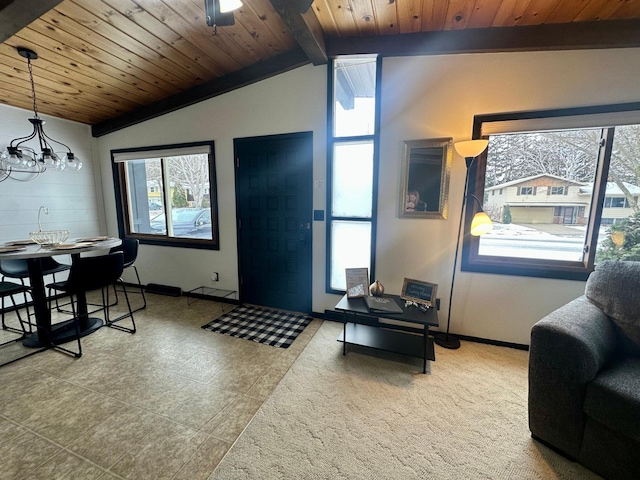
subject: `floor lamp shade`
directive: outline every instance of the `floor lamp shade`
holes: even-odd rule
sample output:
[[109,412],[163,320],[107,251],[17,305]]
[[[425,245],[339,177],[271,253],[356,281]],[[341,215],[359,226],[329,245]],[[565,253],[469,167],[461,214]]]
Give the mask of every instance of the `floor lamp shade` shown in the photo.
[[488,145],[488,140],[484,139],[478,139],[476,140],[471,140],[458,142],[454,144],[454,148],[455,148],[458,154],[466,158],[472,158],[476,157],[482,153],[486,149]]
[[484,211],[479,211],[481,212],[476,213],[472,221],[470,231],[471,235],[476,236],[480,236],[491,232],[493,228],[493,224],[490,218]]

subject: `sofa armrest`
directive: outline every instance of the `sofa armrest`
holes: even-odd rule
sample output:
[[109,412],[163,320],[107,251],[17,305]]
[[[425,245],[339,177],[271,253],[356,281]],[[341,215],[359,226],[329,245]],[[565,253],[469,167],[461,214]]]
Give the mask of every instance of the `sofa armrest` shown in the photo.
[[533,436],[554,447],[570,457],[577,458],[580,452],[585,422],[583,407],[587,383],[594,379],[598,372],[608,361],[615,352],[617,339],[614,325],[604,313],[583,296],[554,311],[538,322],[532,327],[529,360],[529,426]]

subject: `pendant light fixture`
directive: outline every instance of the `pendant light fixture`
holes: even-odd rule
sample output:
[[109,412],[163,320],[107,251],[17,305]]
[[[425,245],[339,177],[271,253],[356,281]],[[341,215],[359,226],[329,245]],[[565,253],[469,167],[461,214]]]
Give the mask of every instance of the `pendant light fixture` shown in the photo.
[[213,35],[217,34],[217,27],[222,26],[230,26],[235,24],[233,11],[243,6],[242,0],[204,0],[206,20],[208,26],[212,27]]
[[[32,50],[22,47],[17,47],[18,54],[26,59],[27,63],[30,81],[34,115],[29,121],[33,129],[30,135],[13,139],[7,148],[0,155],[0,181],[10,178],[21,181],[31,181],[47,170],[54,170],[61,171],[66,169],[74,171],[80,170],[82,163],[75,155],[67,145],[48,136],[44,130],[44,122],[38,115],[36,96],[31,61],[37,59],[38,55]],[[39,145],[39,152],[26,143],[37,138]],[[52,143],[65,148],[66,152],[55,152]]]

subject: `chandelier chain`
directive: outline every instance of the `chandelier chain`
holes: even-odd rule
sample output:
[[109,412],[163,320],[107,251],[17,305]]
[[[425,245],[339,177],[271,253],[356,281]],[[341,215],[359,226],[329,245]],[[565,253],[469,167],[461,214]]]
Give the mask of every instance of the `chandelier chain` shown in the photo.
[[33,108],[35,116],[35,118],[39,118],[38,113],[36,99],[35,86],[34,82],[33,77],[32,67],[30,58],[27,58],[27,60],[29,75],[31,84],[32,94],[33,104]]

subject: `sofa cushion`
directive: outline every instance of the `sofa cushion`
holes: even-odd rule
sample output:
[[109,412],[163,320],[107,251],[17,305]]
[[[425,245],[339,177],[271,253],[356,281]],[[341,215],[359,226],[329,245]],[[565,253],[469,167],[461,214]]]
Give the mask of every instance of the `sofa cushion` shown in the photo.
[[605,261],[598,264],[587,280],[585,291],[586,297],[610,317],[617,326],[621,339],[623,353],[635,356],[640,356],[640,262],[626,261]]
[[588,384],[583,411],[590,417],[613,430],[617,431],[626,436],[640,442],[640,358],[627,357],[616,362],[598,374],[596,378]]

